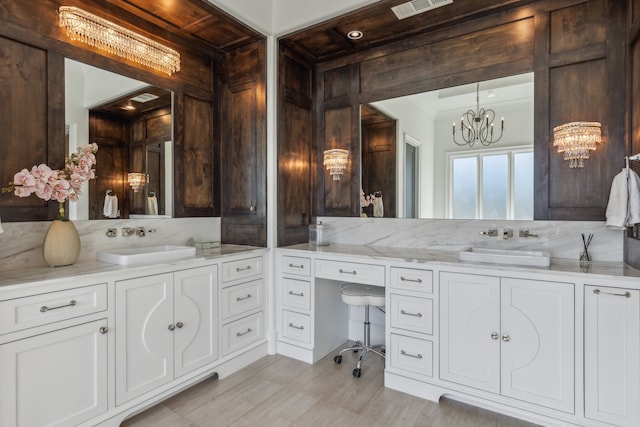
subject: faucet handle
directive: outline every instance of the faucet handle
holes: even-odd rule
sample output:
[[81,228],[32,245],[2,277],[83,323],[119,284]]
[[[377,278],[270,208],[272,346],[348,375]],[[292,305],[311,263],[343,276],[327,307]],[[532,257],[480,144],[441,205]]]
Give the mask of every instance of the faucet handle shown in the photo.
[[504,228],[503,231],[503,239],[508,239],[512,237],[513,237],[513,230],[510,228]]
[[138,227],[136,230],[136,232],[137,236],[142,237],[144,237],[146,235],[146,231],[144,227]]
[[487,231],[480,231],[481,236],[482,235],[486,235],[489,236],[494,237],[498,235],[498,230],[496,229],[490,229]]
[[528,228],[522,228],[520,229],[519,230],[519,237],[525,237],[523,238],[532,237],[538,237],[538,234],[536,233],[531,233]]

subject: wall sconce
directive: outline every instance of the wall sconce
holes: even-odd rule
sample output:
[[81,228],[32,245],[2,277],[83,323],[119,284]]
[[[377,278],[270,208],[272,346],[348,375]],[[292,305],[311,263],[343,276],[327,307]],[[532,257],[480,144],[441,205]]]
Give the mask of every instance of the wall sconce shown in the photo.
[[147,175],[143,173],[128,173],[128,184],[130,185],[134,192],[137,192],[146,185],[147,181]]
[[349,151],[342,149],[330,149],[324,151],[324,160],[323,164],[330,173],[334,181],[340,180],[342,175],[346,169],[348,162]]
[[76,7],[62,5],[59,9],[59,25],[67,30],[67,35],[73,40],[82,42],[134,62],[170,75],[180,70],[180,56],[178,52],[139,34]]
[[601,142],[601,124],[598,122],[572,122],[558,126],[553,129],[554,135],[553,147],[557,147],[558,153],[564,153],[564,160],[569,160],[569,168],[584,168],[584,159],[589,159],[589,151],[596,150],[596,144]]

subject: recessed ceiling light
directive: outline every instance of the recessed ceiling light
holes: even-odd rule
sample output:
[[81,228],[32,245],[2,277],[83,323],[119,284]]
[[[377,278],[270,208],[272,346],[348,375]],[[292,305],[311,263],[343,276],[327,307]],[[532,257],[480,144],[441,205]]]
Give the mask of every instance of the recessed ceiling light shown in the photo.
[[355,40],[361,39],[363,36],[363,32],[358,30],[352,30],[347,33],[347,37],[350,39]]

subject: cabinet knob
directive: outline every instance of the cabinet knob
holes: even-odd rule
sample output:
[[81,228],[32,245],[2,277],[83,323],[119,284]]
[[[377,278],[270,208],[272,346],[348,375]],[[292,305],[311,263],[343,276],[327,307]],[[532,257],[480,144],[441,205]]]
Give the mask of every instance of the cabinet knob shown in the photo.
[[185,325],[181,322],[177,322],[176,325],[176,327],[180,329],[181,328]]
[[170,331],[174,331],[175,330],[175,326],[172,324],[171,323],[168,327],[169,332]]
[[108,327],[104,327],[104,326],[100,328],[99,331],[102,334],[106,334],[108,331]]
[[249,210],[251,211],[249,212],[253,212],[257,211],[257,207],[255,206],[250,206]]
[[492,332],[491,334],[491,338],[494,340],[498,340],[499,336],[500,335],[496,332]]
[[503,334],[502,337],[502,341],[507,342],[511,341],[510,340],[510,338],[508,334]]

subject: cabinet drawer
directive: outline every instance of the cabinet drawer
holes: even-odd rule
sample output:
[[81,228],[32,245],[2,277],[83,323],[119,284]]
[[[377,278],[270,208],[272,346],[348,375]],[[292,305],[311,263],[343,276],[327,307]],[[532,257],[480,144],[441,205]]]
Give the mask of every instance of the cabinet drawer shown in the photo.
[[[391,367],[413,372],[420,375],[431,377],[433,376],[433,342],[395,334],[391,334],[390,363]],[[387,353],[390,353],[388,348]]]
[[306,258],[289,256],[283,256],[281,259],[281,269],[283,274],[291,274],[304,276],[309,277],[310,275],[310,259]]
[[381,286],[385,286],[385,271],[384,266],[378,265],[328,260],[316,260],[315,267],[315,276],[321,278],[366,284]]
[[19,298],[0,302],[0,334],[12,332],[81,316],[107,310],[107,285],[104,283],[95,285],[48,293]]
[[223,326],[221,335],[222,343],[222,349],[223,357],[263,337],[263,312],[260,312],[246,317],[230,323]]
[[311,320],[310,316],[285,310],[282,311],[282,333],[283,337],[308,344],[311,344]]
[[310,310],[310,295],[311,285],[309,281],[298,280],[287,278],[283,278],[281,283],[282,295],[282,304],[288,306],[299,309]]
[[390,317],[392,327],[409,330],[430,335],[433,334],[433,302],[431,299],[392,294],[390,300],[391,300]]
[[263,256],[234,261],[224,262],[222,265],[222,281],[226,282],[262,274],[263,270]]
[[411,269],[405,268],[391,267],[390,287],[397,289],[416,291],[418,292],[433,293],[433,273],[429,270]]
[[228,287],[222,289],[222,318],[224,319],[261,307],[263,303],[263,279],[256,280]]

